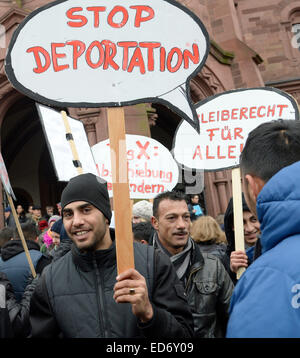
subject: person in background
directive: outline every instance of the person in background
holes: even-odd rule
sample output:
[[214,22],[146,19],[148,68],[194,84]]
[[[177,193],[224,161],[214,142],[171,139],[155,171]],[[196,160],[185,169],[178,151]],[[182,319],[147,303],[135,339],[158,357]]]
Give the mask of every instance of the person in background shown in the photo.
[[153,247],[165,254],[172,262],[179,278],[184,285],[189,305],[192,311],[194,320],[194,333],[196,338],[219,338],[225,336],[226,326],[228,318],[228,311],[233,288],[233,284],[221,261],[215,256],[208,253],[202,253],[198,246],[190,236],[191,222],[186,197],[183,193],[173,191],[159,194],[154,198],[152,224],[156,231],[153,237]]
[[190,204],[189,202],[188,207],[190,214],[191,220],[192,222],[196,220],[199,217],[203,215],[203,211],[199,203],[199,196],[198,194],[194,194],[190,196]]
[[51,205],[47,205],[45,208],[46,213],[45,214],[44,216],[47,221],[49,221],[50,217],[54,215],[54,207]]
[[13,216],[12,211],[10,207],[11,206],[9,206],[5,208],[4,212],[5,220],[5,224],[6,226],[14,229],[16,226],[15,220]]
[[143,244],[148,244],[154,232],[151,222],[147,221],[148,222],[142,222],[134,224],[132,226],[133,235],[134,241],[139,242]]
[[9,227],[4,227],[4,228],[0,230],[0,256],[1,254],[1,248],[9,241],[13,239],[13,229]]
[[25,223],[28,219],[26,215],[26,213],[22,205],[20,203],[18,206],[17,204],[16,210],[18,217],[19,223],[22,224],[20,223]]
[[37,205],[34,205],[32,208],[32,218],[37,227],[38,227],[39,221],[43,219],[42,218],[41,207]]
[[225,231],[224,224],[224,214],[221,214],[221,213],[217,215],[215,219],[216,221],[219,225],[222,231]]
[[[31,274],[28,278],[24,292],[24,293],[20,301],[16,299],[13,288],[11,284],[6,275],[2,272],[0,272],[0,307],[1,311],[0,318],[0,338],[27,338],[30,334],[31,330],[29,318],[29,313],[30,303],[31,297],[39,279],[39,273],[34,279]],[[5,313],[6,327],[3,327],[3,316]],[[5,308],[6,312],[3,312]]]
[[259,239],[260,233],[260,224],[256,217],[250,210],[245,200],[244,194],[242,192],[242,199],[243,221],[244,231],[245,251],[236,251],[235,248],[234,224],[233,201],[232,197],[229,202],[225,213],[224,220],[224,226],[226,237],[228,243],[226,252],[227,256],[228,264],[230,268],[229,274],[235,285],[237,281],[236,276],[237,271],[239,267],[243,267],[247,268],[251,262],[260,255],[260,243]]
[[[20,302],[27,284],[28,278],[31,273],[30,267],[17,229],[14,229],[14,238],[8,242],[2,247],[0,261],[0,271],[6,274],[13,287],[17,301]],[[38,232],[36,227],[33,223],[27,222],[23,224],[20,224],[29,251],[33,266],[34,266],[36,273],[41,273],[46,266],[52,261],[42,254],[38,242]]]
[[56,251],[59,247],[60,243],[60,238],[63,222],[62,224],[62,219],[60,219],[54,223],[51,228],[51,233],[52,243],[48,248],[49,255],[53,258]]
[[300,268],[299,264],[300,236],[299,214],[300,210],[300,120],[279,120],[261,124],[249,133],[240,158],[240,165],[243,182],[243,189],[248,206],[251,211],[258,219],[261,225],[261,234],[260,238],[261,254],[243,273],[236,286],[232,297],[230,309],[230,317],[227,328],[227,338],[300,338],[299,286]]
[[209,216],[202,216],[193,222],[191,230],[191,236],[194,241],[198,244],[201,252],[206,252],[216,256],[220,259],[227,271],[228,271],[228,262],[226,253],[227,243],[225,233],[221,229],[219,225],[213,217]]
[[56,205],[57,211],[59,216],[62,216],[61,210],[62,210],[61,206],[61,202],[58,202]]
[[144,222],[146,221],[151,222],[152,214],[152,203],[146,200],[141,200],[134,204],[132,208],[132,223],[135,224],[140,222]]

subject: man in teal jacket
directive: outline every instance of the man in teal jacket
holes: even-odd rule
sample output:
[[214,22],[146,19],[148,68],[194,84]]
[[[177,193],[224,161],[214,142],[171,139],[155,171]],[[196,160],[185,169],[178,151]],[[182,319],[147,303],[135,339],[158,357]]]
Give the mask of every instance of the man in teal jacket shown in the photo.
[[261,237],[262,255],[254,261],[241,277],[234,291],[231,302],[230,313],[226,337],[231,338],[273,338],[300,337],[300,214],[300,121],[279,121],[262,124],[250,133],[241,156],[240,164],[243,177],[243,187],[246,200],[251,211],[256,214],[261,226]]

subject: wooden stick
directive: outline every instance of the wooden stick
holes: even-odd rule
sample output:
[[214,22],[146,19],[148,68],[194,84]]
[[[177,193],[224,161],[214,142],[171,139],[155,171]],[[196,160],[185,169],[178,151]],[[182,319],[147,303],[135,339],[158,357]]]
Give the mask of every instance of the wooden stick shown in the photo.
[[[79,162],[80,162],[79,159],[78,153],[73,139],[69,139],[68,141],[70,145],[71,150],[73,155],[73,160]],[[65,111],[61,111],[61,113],[64,123],[66,131],[66,134],[70,134],[72,133],[69,124],[66,113]],[[81,166],[80,167],[76,167],[78,174],[83,174],[83,170]]]
[[131,215],[131,205],[129,191],[128,174],[127,161],[126,142],[125,125],[124,110],[121,106],[120,108],[108,108],[108,126],[110,145],[113,193],[115,221],[116,245],[117,262],[118,274],[119,274],[130,268],[134,268],[133,236],[132,232]]
[[[244,235],[243,220],[242,198],[241,177],[240,172],[240,168],[234,168],[232,171],[232,182],[233,200],[234,222],[235,247],[235,251],[240,250],[245,251]],[[246,268],[242,267],[238,269],[237,275],[237,279],[239,279]]]
[[23,234],[19,221],[14,205],[13,201],[10,194],[9,194],[5,191],[9,202],[10,208],[11,206],[12,211],[15,221],[20,238],[22,242],[23,247],[31,270],[33,277],[36,277],[36,272],[32,262],[31,258],[26,241]]

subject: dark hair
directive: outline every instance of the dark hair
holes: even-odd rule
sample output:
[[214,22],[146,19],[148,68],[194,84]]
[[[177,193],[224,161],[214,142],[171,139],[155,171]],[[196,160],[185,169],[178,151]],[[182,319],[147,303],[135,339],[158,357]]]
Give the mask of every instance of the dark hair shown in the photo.
[[[35,224],[31,222],[25,222],[27,223],[20,224],[25,240],[30,240],[34,241],[39,235],[38,229],[37,228]],[[20,239],[20,237],[17,228],[14,231],[14,238],[16,239]]]
[[240,165],[243,175],[248,174],[256,175],[266,182],[279,171],[283,168],[292,164],[300,160],[300,121],[296,120],[284,120],[280,119],[277,121],[268,122],[260,125],[250,132],[240,157]]
[[149,221],[147,222],[140,222],[132,225],[132,228],[134,239],[139,241],[144,240],[148,242],[149,242],[150,239],[153,233],[153,229],[152,225]]
[[9,227],[5,227],[0,230],[0,248],[7,242],[11,240],[13,237],[13,229]]
[[188,204],[188,202],[187,198],[185,194],[179,191],[166,191],[156,196],[153,201],[153,216],[157,218],[158,218],[158,211],[159,203],[163,200],[181,201],[185,200],[184,201]]

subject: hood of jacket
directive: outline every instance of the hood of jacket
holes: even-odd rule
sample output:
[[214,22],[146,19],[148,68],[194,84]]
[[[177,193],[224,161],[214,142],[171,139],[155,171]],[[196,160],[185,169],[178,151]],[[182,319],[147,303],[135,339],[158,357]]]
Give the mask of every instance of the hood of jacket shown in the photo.
[[261,225],[261,238],[262,254],[275,246],[280,242],[286,238],[300,233],[300,161],[284,168],[274,175],[265,185],[258,196],[256,206],[258,219]]
[[[7,242],[2,248],[1,253],[1,257],[3,261],[6,261],[24,251],[23,245],[21,240],[14,239]],[[26,245],[27,243],[28,250],[35,250],[40,251],[40,247],[39,244],[31,240],[26,240]]]

